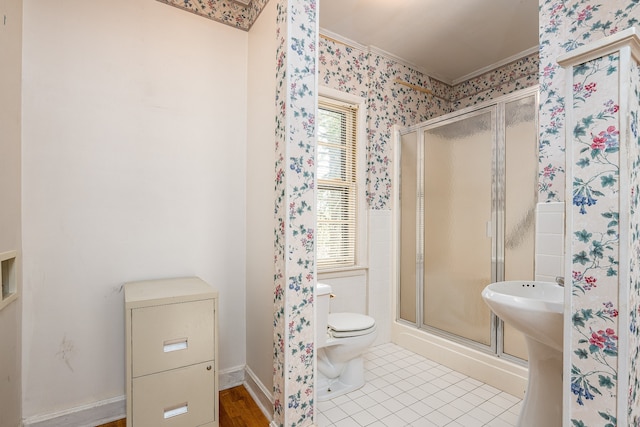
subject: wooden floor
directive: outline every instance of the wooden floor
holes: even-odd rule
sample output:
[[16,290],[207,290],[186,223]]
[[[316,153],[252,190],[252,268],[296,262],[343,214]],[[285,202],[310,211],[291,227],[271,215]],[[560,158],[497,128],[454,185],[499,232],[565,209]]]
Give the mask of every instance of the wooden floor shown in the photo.
[[[219,395],[219,402],[220,406],[219,415],[220,420],[219,427],[267,427],[269,422],[247,391],[242,385],[221,391]],[[98,427],[126,427],[125,419],[121,419]]]

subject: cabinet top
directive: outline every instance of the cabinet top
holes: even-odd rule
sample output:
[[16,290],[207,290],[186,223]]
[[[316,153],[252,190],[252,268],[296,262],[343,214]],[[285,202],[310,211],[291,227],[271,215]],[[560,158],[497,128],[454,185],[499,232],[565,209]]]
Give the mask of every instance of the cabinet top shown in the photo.
[[125,305],[127,309],[132,308],[149,305],[150,303],[161,304],[165,304],[185,302],[204,299],[217,298],[218,292],[200,278],[196,277],[186,277],[182,278],[176,278],[140,281],[125,283],[124,287]]

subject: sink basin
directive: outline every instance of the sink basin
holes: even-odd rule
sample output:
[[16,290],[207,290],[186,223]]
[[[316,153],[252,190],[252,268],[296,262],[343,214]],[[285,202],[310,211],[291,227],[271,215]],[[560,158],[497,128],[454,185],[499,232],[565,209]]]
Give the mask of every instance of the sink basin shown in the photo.
[[528,336],[559,351],[563,349],[563,322],[564,300],[564,288],[552,282],[530,281],[505,281],[490,284],[482,291],[482,296],[486,304],[491,308],[494,313],[504,321]]
[[490,284],[482,292],[482,298],[492,311],[506,323],[523,333],[527,344],[529,364],[527,389],[518,421],[517,427],[562,427],[562,371],[564,288],[555,283],[536,281],[505,281]]

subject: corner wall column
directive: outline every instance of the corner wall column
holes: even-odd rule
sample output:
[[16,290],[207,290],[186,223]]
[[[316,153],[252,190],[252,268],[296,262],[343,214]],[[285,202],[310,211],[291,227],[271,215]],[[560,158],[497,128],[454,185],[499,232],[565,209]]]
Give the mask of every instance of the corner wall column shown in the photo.
[[313,320],[314,316],[313,301],[315,281],[315,165],[317,89],[316,65],[317,61],[318,29],[316,0],[278,0],[277,10],[276,121],[275,255],[274,300],[274,416],[272,426],[300,427],[314,425],[314,380],[315,358]]
[[640,148],[638,134],[638,113],[640,109],[640,76],[638,62],[640,55],[640,40],[633,27],[574,50],[558,58],[558,62],[566,69],[567,81],[566,172],[566,200],[572,203],[566,207],[566,242],[565,289],[563,425],[603,426],[607,425],[638,426],[640,421],[639,344],[638,318],[640,305]]

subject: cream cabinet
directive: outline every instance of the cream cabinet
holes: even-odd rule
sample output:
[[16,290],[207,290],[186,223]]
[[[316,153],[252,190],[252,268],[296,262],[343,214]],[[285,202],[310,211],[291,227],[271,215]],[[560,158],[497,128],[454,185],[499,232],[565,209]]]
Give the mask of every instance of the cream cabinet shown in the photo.
[[198,277],[128,282],[124,285],[125,305],[127,427],[218,427],[217,315],[218,293]]

